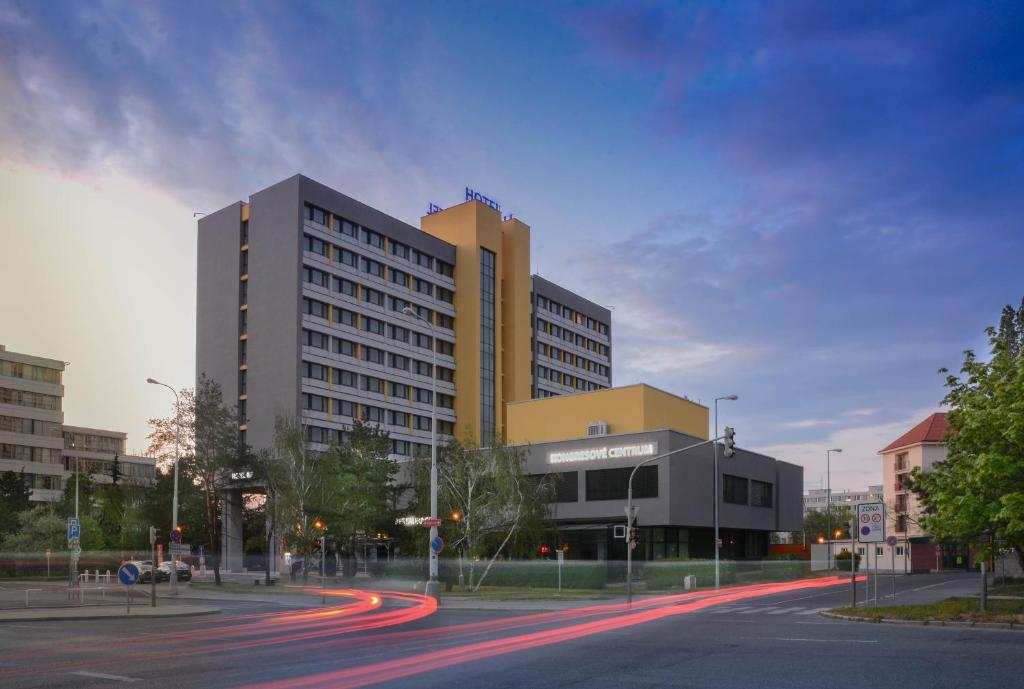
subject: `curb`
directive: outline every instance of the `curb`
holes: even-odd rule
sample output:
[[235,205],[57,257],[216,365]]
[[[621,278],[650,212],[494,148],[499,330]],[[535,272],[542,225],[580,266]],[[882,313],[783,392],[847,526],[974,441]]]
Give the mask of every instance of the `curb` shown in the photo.
[[131,615],[125,613],[101,615],[93,613],[72,616],[42,613],[31,617],[7,617],[0,614],[0,624],[9,623],[48,621],[108,620],[168,618],[181,617],[191,617],[218,614],[223,611],[218,608],[205,608],[197,610],[190,610],[182,612],[166,612]]
[[841,615],[828,612],[820,612],[819,615],[825,618],[856,622],[901,625],[946,627],[1015,630],[1024,629],[1024,625],[1011,622],[975,622],[928,620],[909,620],[886,618],[875,619],[864,617]]

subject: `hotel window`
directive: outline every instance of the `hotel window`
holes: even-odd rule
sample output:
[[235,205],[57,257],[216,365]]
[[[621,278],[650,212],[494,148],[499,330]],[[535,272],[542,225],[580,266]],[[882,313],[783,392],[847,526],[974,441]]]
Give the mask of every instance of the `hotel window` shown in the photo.
[[359,262],[359,255],[349,250],[338,247],[334,247],[334,261],[341,264],[349,266],[354,268],[358,268]]
[[454,436],[454,423],[450,421],[442,420],[439,419],[437,422],[437,433],[443,435]]
[[356,405],[351,401],[334,398],[333,402],[334,414],[338,416],[344,416],[354,418],[356,414]]
[[410,451],[410,444],[408,441],[400,440],[393,440],[391,442],[391,453],[395,455],[404,456],[408,456]]
[[454,266],[446,262],[439,260],[435,261],[436,267],[436,271],[440,274],[447,277],[453,277],[454,271]]
[[440,301],[451,304],[454,302],[454,292],[445,288],[441,287],[437,287],[437,291],[436,298]]
[[409,341],[410,331],[403,327],[390,324],[388,326],[388,334],[389,338],[398,341],[407,343]]
[[380,394],[383,394],[385,385],[383,380],[379,378],[368,376],[362,376],[361,379],[362,384],[361,388],[363,391]]
[[480,252],[480,417],[480,437],[482,442],[489,443],[493,438],[495,431],[495,369],[496,344],[495,329],[496,257],[494,253],[481,247]]
[[356,297],[357,286],[356,283],[346,279],[334,277],[334,291],[353,297]]
[[569,472],[560,472],[549,474],[550,479],[553,483],[554,488],[554,492],[552,501],[557,503],[574,502],[578,502],[579,498],[578,483],[578,472],[573,471]]
[[450,330],[454,330],[454,318],[446,314],[438,313],[436,317],[437,322],[435,327],[444,328]]
[[335,338],[334,341],[335,347],[334,351],[336,353],[351,357],[355,357],[357,348],[356,343],[342,338]]
[[450,356],[454,356],[454,343],[444,340],[436,339],[437,349],[437,353],[444,355]]
[[377,261],[365,258],[362,259],[362,270],[371,275],[376,277],[383,278],[383,264]]
[[438,406],[443,408],[452,409],[454,408],[454,397],[450,395],[438,393]]
[[408,399],[408,386],[401,383],[389,382],[388,387],[388,393],[389,397],[404,399]]
[[385,330],[385,323],[381,320],[374,318],[363,316],[362,319],[363,329],[373,334],[384,336]]
[[325,242],[309,235],[305,235],[305,250],[312,253],[320,255],[325,257],[328,256],[328,249],[329,245]]
[[329,283],[330,278],[329,274],[323,271],[308,267],[303,267],[303,276],[304,282],[320,287],[329,288],[330,282]]
[[415,388],[414,391],[414,401],[418,403],[430,404],[432,397],[432,391],[427,389]]
[[402,312],[402,310],[411,305],[408,301],[392,296],[388,296],[388,307],[390,311],[397,312]]
[[431,364],[428,362],[413,359],[412,362],[412,371],[418,375],[429,377],[432,375]]
[[414,278],[413,283],[414,289],[416,292],[430,296],[433,296],[433,284],[425,280]]
[[327,412],[327,398],[319,395],[304,393],[303,396],[303,405],[306,410],[318,412]]
[[385,352],[382,350],[377,348],[363,345],[361,348],[362,354],[362,359],[367,362],[382,365],[385,363]]
[[362,293],[363,301],[379,306],[383,307],[384,303],[384,295],[380,291],[368,288],[363,288]]
[[357,317],[356,313],[347,309],[335,306],[333,309],[333,314],[334,322],[351,327],[356,327]]
[[248,273],[248,251],[240,251],[240,275],[244,275]]
[[327,214],[324,210],[312,205],[307,204],[305,207],[306,213],[306,219],[310,220],[315,223],[326,226],[327,222]]
[[432,339],[429,335],[414,332],[412,333],[413,343],[414,346],[425,349],[431,349],[432,345]]
[[413,428],[416,430],[427,431],[431,430],[431,421],[430,417],[418,415],[413,415]]
[[343,234],[353,238],[358,238],[358,226],[348,221],[335,218],[335,230]]
[[409,419],[409,413],[403,412],[388,410],[387,413],[387,421],[388,425],[402,427],[408,427]]
[[416,264],[425,268],[432,269],[434,260],[431,256],[415,250],[413,250],[413,259]]
[[[585,471],[586,501],[617,500],[625,500],[627,496],[627,487],[629,476],[633,469],[629,467]],[[658,467],[649,465],[637,470],[633,480],[633,495],[634,499],[643,498],[658,498]]]
[[248,244],[249,240],[249,222],[250,221],[246,220],[241,222],[241,229],[240,244],[243,245]]
[[728,503],[746,505],[748,504],[748,482],[746,478],[723,474],[723,501]]
[[328,349],[330,338],[325,334],[310,330],[303,330],[304,338],[304,345],[320,349]]
[[389,367],[400,370],[409,371],[410,361],[409,357],[397,354],[389,353]]
[[408,274],[398,269],[391,268],[389,272],[389,281],[404,287],[408,287]]
[[303,362],[303,377],[314,380],[327,381],[327,368],[322,365],[310,362]]
[[336,368],[333,371],[333,384],[348,387],[356,387],[358,378],[356,373],[342,369]]
[[362,416],[364,421],[382,424],[385,420],[385,410],[381,408],[367,405],[362,405]]
[[[453,383],[455,374],[454,370],[441,366],[437,366],[437,379],[446,382]],[[492,421],[493,424],[493,418]]]
[[243,340],[239,342],[239,364],[244,366],[247,362],[247,340]]
[[305,314],[321,318],[327,318],[327,306],[325,303],[315,300],[307,298],[303,298],[303,310]]
[[400,258],[408,259],[409,255],[409,246],[393,240],[390,243],[390,253],[395,256],[402,257]]
[[247,293],[248,281],[240,281],[239,302],[240,305],[247,305]]
[[383,249],[384,245],[384,237],[378,233],[365,228],[363,230],[363,240],[366,244]]
[[754,480],[750,481],[750,502],[751,506],[768,507],[773,507],[773,486],[771,483]]

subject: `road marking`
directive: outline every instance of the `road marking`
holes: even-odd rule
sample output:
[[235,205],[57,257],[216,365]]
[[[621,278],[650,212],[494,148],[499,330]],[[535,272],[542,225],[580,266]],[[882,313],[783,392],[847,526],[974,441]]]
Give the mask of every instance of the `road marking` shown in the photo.
[[782,608],[770,611],[766,614],[773,615],[777,615],[789,613],[793,613],[799,611],[804,610],[804,606],[798,606],[796,607]]
[[802,642],[842,643],[862,643],[869,644],[878,643],[878,640],[836,639],[801,638],[775,638],[774,640]]
[[92,678],[105,679],[126,682],[133,682],[140,681],[140,678],[135,678],[118,675],[85,671],[75,671],[70,673],[70,674],[88,677]]
[[770,609],[766,607],[755,607],[747,609],[741,609],[738,614],[753,614]]
[[821,608],[816,608],[809,610],[801,612],[795,613],[798,615],[814,615],[826,610],[829,610],[830,608],[825,607]]
[[726,608],[714,608],[709,611],[713,614],[721,614],[734,612],[737,610],[741,610],[746,608],[739,608],[730,607]]

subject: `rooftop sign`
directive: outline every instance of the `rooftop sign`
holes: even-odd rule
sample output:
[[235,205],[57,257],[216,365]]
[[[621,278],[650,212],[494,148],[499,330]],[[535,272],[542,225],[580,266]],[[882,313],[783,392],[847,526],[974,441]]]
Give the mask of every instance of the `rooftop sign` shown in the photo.
[[501,207],[500,203],[483,195],[467,186],[465,189],[465,200],[470,201],[477,200],[501,212]]
[[656,455],[658,451],[658,444],[654,442],[631,445],[598,447],[579,450],[552,452],[548,454],[548,463],[557,464],[610,459],[651,457]]

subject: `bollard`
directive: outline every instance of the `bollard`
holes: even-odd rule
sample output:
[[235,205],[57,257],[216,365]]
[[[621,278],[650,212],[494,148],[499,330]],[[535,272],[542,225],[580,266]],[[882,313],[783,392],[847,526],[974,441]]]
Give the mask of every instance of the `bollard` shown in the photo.
[[110,584],[111,574],[109,568],[106,572],[105,579],[105,583],[109,585]]

